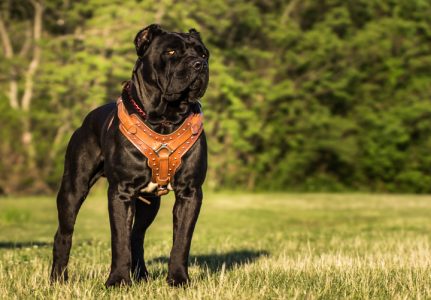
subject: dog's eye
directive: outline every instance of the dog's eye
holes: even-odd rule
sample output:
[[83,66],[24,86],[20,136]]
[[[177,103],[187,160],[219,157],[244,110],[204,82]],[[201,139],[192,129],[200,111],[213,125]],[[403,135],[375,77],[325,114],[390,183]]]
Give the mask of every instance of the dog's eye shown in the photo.
[[167,54],[170,56],[172,56],[177,52],[174,50],[170,50],[168,52],[167,50]]
[[205,58],[208,57],[204,54],[201,55],[202,58]]

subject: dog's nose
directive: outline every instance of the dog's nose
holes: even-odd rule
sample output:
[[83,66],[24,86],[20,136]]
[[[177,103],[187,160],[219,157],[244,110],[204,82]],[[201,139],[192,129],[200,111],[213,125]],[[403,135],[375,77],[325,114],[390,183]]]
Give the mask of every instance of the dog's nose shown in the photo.
[[201,70],[203,65],[204,64],[200,61],[195,61],[193,64],[193,68],[196,70]]

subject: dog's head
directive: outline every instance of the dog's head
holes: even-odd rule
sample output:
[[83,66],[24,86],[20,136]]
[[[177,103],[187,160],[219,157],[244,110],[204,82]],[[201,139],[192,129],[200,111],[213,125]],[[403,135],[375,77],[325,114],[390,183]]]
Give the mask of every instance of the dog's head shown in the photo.
[[151,90],[154,94],[154,90],[159,91],[161,99],[169,102],[180,101],[197,102],[204,94],[208,84],[209,74],[209,69],[208,64],[209,52],[202,41],[198,32],[191,28],[188,33],[183,33],[169,32],[162,29],[159,25],[153,24],[143,29],[137,33],[134,41],[138,58],[134,71],[134,76],[135,86],[137,81],[139,93],[144,94]]

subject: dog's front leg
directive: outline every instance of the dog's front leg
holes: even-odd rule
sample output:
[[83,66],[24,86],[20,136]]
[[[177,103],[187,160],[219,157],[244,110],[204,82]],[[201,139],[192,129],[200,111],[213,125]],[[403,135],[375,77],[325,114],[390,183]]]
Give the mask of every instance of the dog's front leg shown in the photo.
[[201,186],[197,188],[187,188],[175,191],[176,199],[173,211],[173,246],[170,255],[168,270],[168,276],[167,280],[170,285],[179,286],[186,284],[189,280],[188,271],[188,260],[192,237],[194,229],[199,213],[202,202],[202,191]]
[[131,283],[130,275],[131,267],[131,244],[130,240],[134,209],[134,204],[132,195],[126,191],[125,187],[116,186],[111,188],[111,185],[109,189],[108,201],[109,215],[111,231],[111,246],[112,256],[111,269],[109,277],[105,284],[106,287],[123,285],[130,285]]

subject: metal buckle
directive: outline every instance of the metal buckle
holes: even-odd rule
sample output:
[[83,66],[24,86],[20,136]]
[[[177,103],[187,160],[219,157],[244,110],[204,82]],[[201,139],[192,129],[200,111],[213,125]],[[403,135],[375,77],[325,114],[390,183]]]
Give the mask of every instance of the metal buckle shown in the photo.
[[167,149],[169,152],[169,154],[172,154],[173,152],[168,146],[166,143],[162,143],[160,147],[157,149],[152,149],[154,150],[156,154],[158,154],[160,150],[165,149]]

